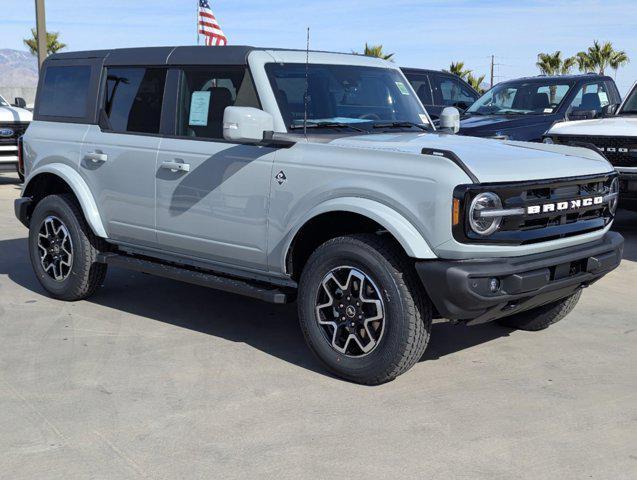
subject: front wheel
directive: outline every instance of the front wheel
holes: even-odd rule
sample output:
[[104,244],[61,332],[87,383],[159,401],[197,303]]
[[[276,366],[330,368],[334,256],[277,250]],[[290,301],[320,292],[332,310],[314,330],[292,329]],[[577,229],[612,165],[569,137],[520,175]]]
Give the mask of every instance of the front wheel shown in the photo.
[[419,285],[412,265],[399,247],[390,240],[374,235],[353,235],[333,239],[320,246],[311,256],[303,271],[299,287],[298,309],[301,327],[310,349],[327,368],[338,376],[362,384],[375,385],[390,381],[411,368],[422,356],[428,343],[432,314],[432,307]]
[[576,306],[581,296],[582,291],[578,290],[576,293],[564,299],[523,312],[499,319],[498,322],[503,325],[512,328],[530,331],[537,331],[545,329],[566,317]]
[[66,194],[47,196],[36,205],[30,222],[29,239],[29,250],[32,266],[37,278],[46,291],[54,298],[69,301],[81,300],[93,294],[102,283],[106,273],[106,265],[97,262],[97,257],[103,241],[95,236],[86,222],[74,197]]

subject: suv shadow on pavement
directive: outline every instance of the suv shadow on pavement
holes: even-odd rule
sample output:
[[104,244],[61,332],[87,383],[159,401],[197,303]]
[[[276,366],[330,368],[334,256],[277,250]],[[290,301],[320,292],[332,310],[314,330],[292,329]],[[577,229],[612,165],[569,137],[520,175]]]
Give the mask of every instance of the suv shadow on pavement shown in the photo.
[[[305,346],[298,322],[296,305],[275,305],[223,292],[121,269],[110,268],[104,284],[88,302],[133,315],[155,320],[232,341],[243,343],[288,362],[315,372],[331,376],[319,363]],[[487,324],[470,327],[457,326],[445,321],[437,321],[433,326],[431,344],[420,361],[435,360],[450,354],[508,335],[512,330],[496,324]],[[18,285],[40,295],[47,295],[36,279],[28,262],[27,238],[0,240],[0,275],[8,275],[9,279]]]
[[613,230],[622,234],[625,239],[623,260],[637,262],[637,212],[619,209],[613,226]]

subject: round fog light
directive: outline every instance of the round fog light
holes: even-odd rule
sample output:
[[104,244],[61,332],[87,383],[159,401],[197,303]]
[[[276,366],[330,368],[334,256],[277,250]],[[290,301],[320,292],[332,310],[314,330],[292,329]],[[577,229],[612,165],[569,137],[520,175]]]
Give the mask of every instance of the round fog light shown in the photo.
[[491,278],[489,281],[489,286],[491,293],[497,293],[500,289],[501,286],[498,278]]

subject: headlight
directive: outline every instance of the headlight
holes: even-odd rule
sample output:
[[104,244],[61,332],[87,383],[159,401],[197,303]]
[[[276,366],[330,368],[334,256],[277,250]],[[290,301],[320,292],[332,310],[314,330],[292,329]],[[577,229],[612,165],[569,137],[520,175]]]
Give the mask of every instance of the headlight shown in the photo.
[[491,212],[480,213],[484,210],[502,210],[502,203],[499,197],[495,193],[489,192],[478,194],[472,201],[469,212],[469,220],[472,230],[479,235],[486,236],[493,234],[499,227],[502,221],[502,216],[496,216]]
[[546,137],[543,139],[543,143],[548,144],[554,144],[554,142],[552,138],[550,137]]
[[619,178],[615,177],[613,180],[610,187],[610,195],[613,196],[609,202],[609,209],[612,215],[615,215],[618,207],[619,199]]

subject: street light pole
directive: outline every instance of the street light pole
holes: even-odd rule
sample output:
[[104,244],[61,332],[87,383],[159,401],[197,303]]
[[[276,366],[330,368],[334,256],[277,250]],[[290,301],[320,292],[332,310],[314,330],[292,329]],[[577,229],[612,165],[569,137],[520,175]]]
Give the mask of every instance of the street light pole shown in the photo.
[[47,56],[47,39],[45,15],[45,9],[44,0],[35,0],[36,16],[37,41],[38,57],[38,65],[40,69]]

